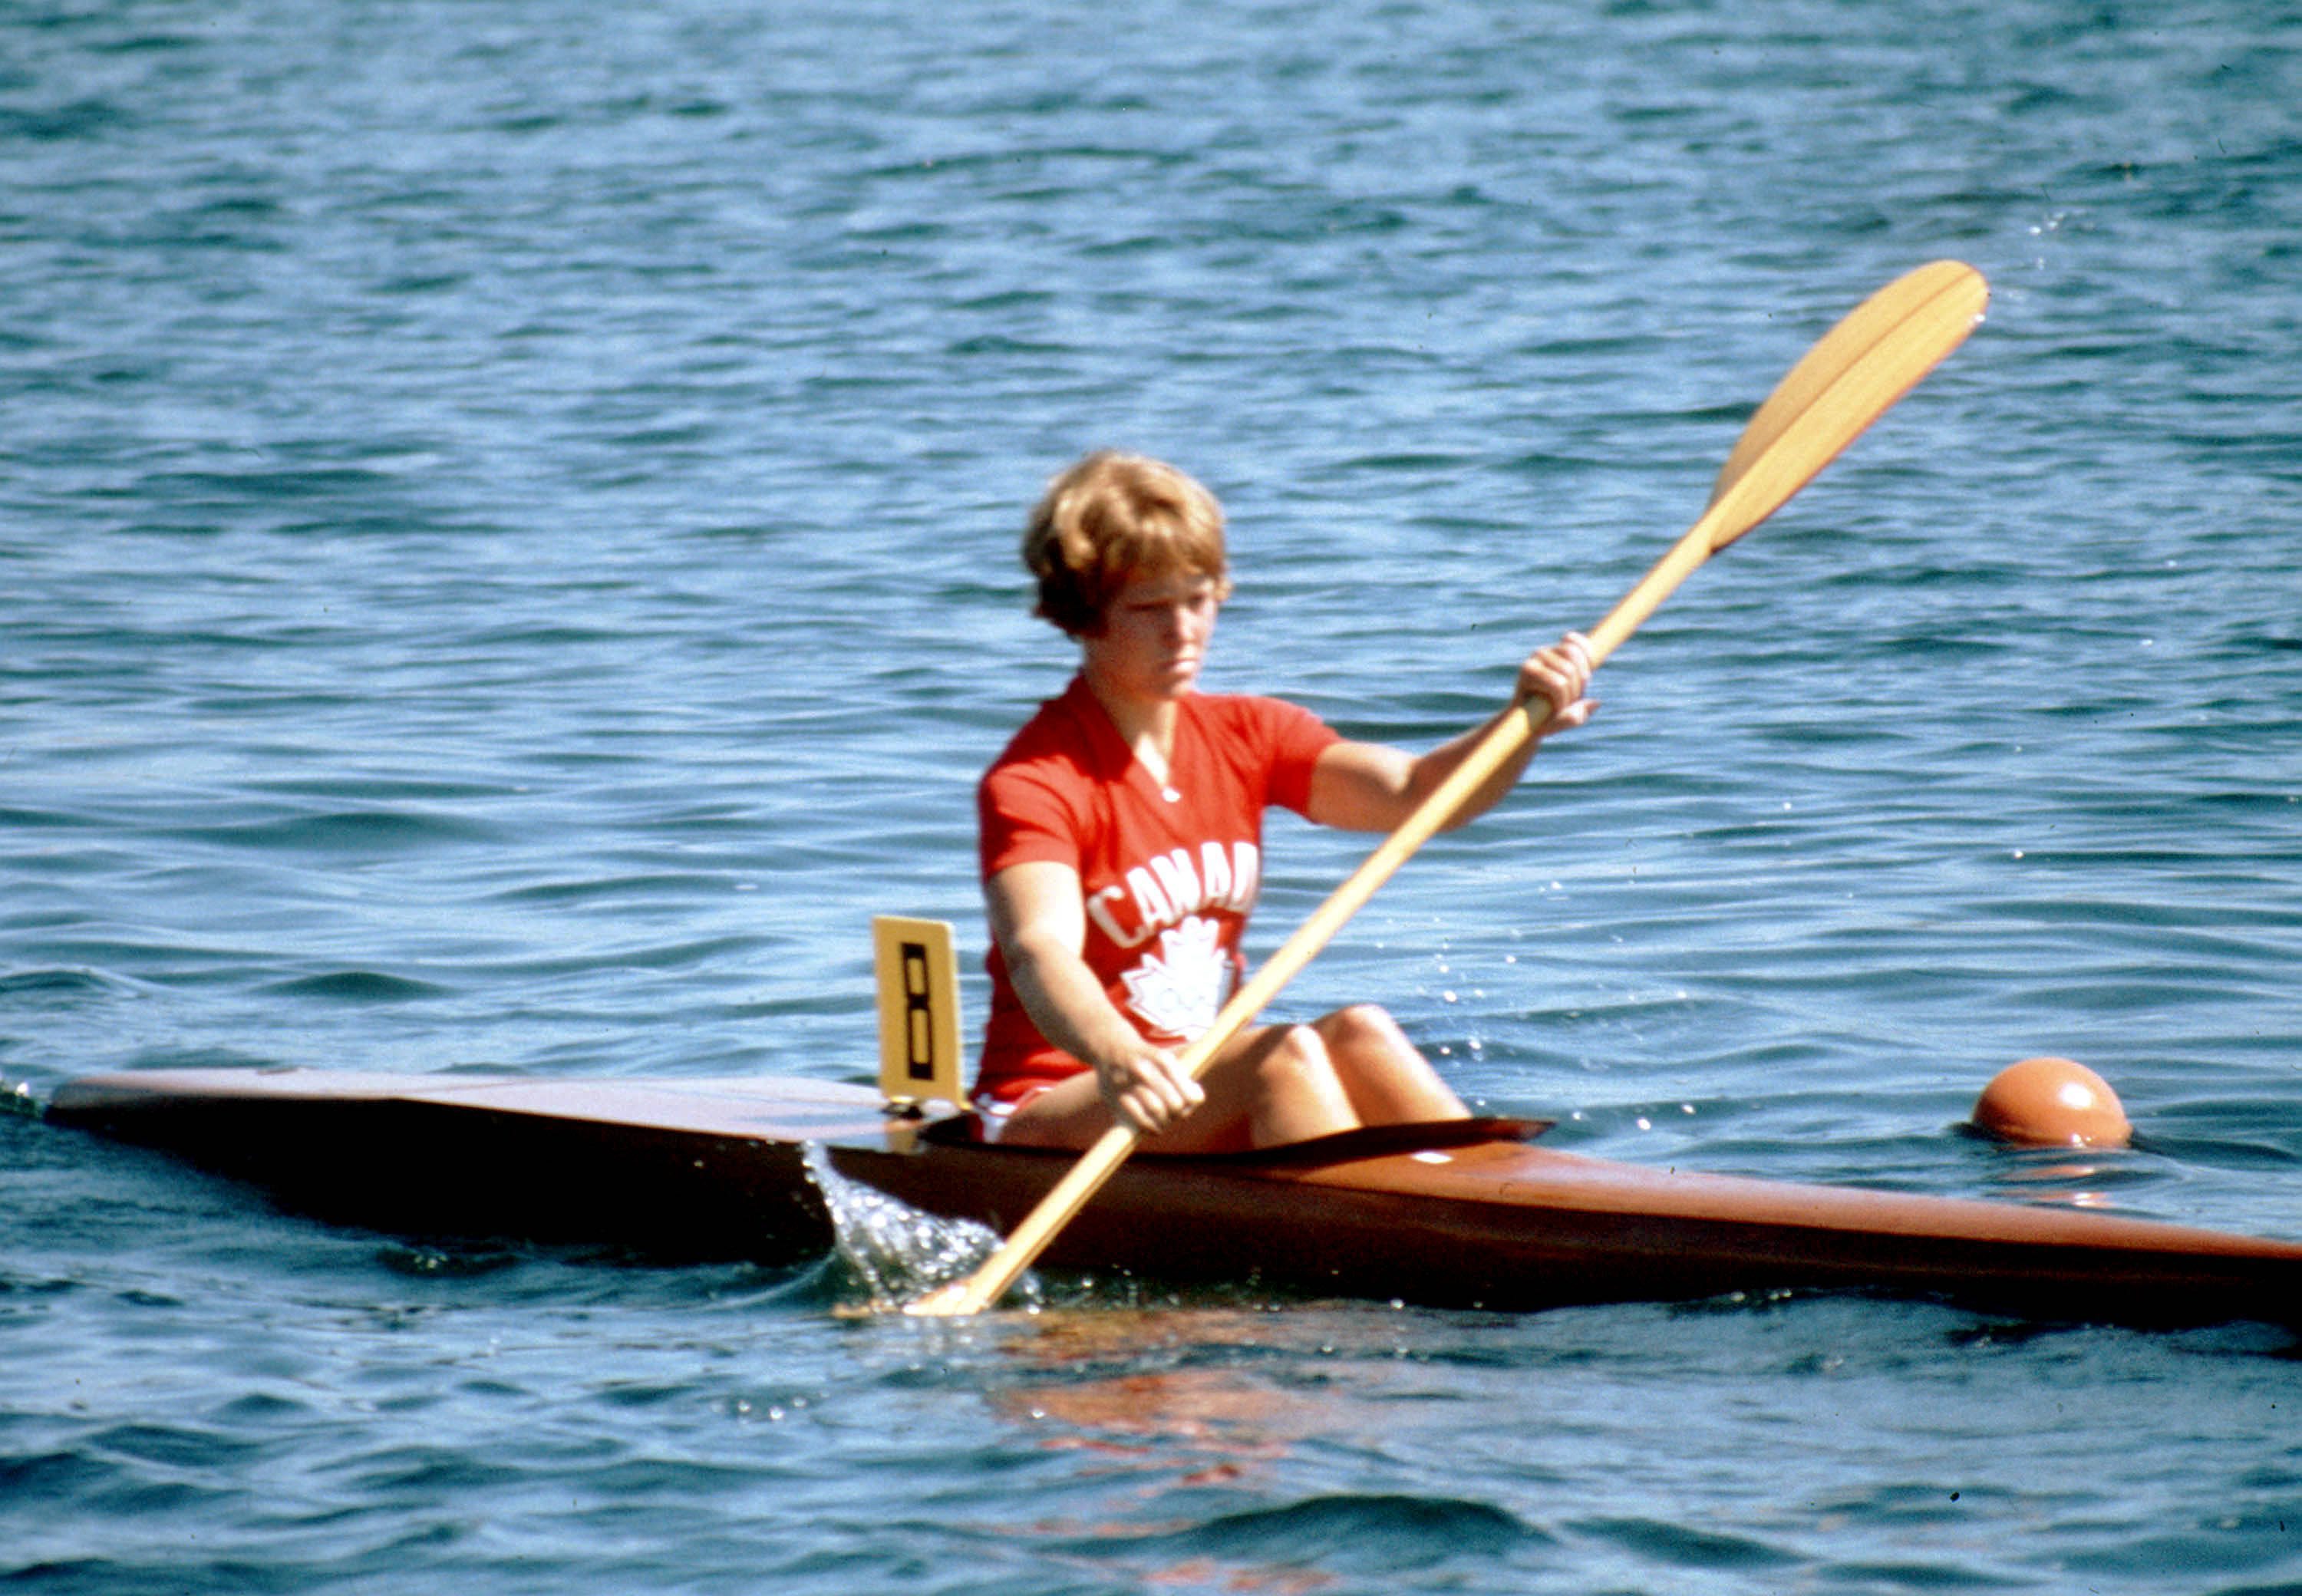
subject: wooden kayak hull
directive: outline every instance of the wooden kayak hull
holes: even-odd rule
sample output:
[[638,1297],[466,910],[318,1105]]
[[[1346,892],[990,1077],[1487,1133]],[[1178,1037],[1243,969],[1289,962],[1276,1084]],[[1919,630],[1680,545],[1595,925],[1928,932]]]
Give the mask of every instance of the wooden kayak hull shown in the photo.
[[[2302,1245],[2068,1209],[1659,1171],[1542,1148],[1516,1121],[1367,1131],[1249,1157],[1132,1159],[1055,1240],[1044,1262],[1054,1269],[1126,1272],[1180,1281],[1257,1281],[1290,1290],[1500,1310],[1810,1287],[1926,1295],[2051,1317],[2156,1323],[2252,1318],[2296,1323],[2302,1298]],[[585,1080],[473,1075],[394,1076],[295,1070],[158,1071],[87,1078],[59,1088],[47,1117],[177,1155],[205,1168],[260,1185],[290,1208],[394,1233],[608,1247],[663,1260],[802,1261],[832,1244],[829,1210],[805,1167],[804,1144],[819,1145],[836,1171],[927,1212],[1010,1230],[1070,1165],[1070,1155],[985,1146],[882,1115],[876,1091],[790,1079]]]

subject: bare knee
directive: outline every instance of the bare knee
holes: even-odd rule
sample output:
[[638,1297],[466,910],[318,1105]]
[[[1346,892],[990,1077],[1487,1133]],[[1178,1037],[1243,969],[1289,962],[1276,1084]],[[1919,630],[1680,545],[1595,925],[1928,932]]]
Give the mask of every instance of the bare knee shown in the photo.
[[1243,1089],[1248,1145],[1260,1147],[1306,1139],[1351,1129],[1360,1122],[1325,1041],[1309,1026],[1290,1026],[1262,1033],[1240,1063],[1245,1067],[1233,1089]]
[[1327,1040],[1315,1027],[1297,1024],[1283,1028],[1256,1060],[1257,1080],[1267,1092],[1290,1095],[1307,1089],[1322,1090],[1335,1079],[1335,1063]]
[[1359,1120],[1370,1124],[1461,1118],[1467,1111],[1387,1012],[1374,1004],[1355,1004],[1332,1013],[1318,1023],[1335,1070]]
[[1373,1004],[1356,1004],[1334,1012],[1319,1021],[1317,1029],[1332,1055],[1356,1055],[1372,1052],[1414,1053],[1413,1046],[1389,1012]]

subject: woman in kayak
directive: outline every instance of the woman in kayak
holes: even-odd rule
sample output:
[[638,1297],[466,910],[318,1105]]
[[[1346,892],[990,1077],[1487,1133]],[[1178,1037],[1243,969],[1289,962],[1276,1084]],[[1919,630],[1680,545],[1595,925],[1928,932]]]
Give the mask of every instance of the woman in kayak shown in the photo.
[[[1057,476],[1029,520],[1022,555],[1039,583],[1037,611],[1079,642],[1082,668],[1062,697],[1046,702],[985,774],[979,790],[981,863],[991,932],[992,1004],[975,1096],[988,1133],[1008,1143],[1085,1148],[1119,1118],[1170,1152],[1243,1150],[1376,1124],[1464,1117],[1466,1109],[1382,1008],[1354,1004],[1306,1024],[1250,1026],[1231,1039],[1197,1082],[1177,1066],[1177,1052],[1209,1026],[1243,972],[1242,936],[1261,878],[1261,814],[1274,802],[1321,824],[1368,832],[1393,830],[1475,745],[1483,725],[1421,756],[1342,738],[1309,712],[1273,699],[1197,693],[1219,607],[1231,592],[1220,507],[1204,486],[1170,466],[1139,457],[1099,451]],[[1516,693],[1552,706],[1547,732],[1584,724],[1591,664],[1584,640],[1571,633],[1521,664]],[[1453,823],[1483,813],[1516,781],[1536,738],[1472,796]]]

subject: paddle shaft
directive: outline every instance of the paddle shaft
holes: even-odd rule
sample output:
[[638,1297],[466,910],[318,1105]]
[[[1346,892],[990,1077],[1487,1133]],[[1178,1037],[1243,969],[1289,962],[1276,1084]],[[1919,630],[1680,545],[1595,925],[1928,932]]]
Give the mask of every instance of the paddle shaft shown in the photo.
[[[1967,336],[1987,304],[1987,287],[1973,268],[1945,261],[1921,267],[1885,288],[1843,320],[1794,367],[1755,414],[1722,470],[1703,515],[1588,634],[1593,666],[1604,660],[1709,557],[1763,521]],[[1193,1078],[1294,978],[1407,859],[1450,819],[1465,801],[1542,730],[1551,710],[1546,702],[1519,698],[1442,782],[1239,990],[1177,1061]],[[905,1311],[929,1315],[973,1315],[998,1300],[1135,1148],[1140,1135],[1122,1121],[1103,1134],[971,1278],[938,1289]]]

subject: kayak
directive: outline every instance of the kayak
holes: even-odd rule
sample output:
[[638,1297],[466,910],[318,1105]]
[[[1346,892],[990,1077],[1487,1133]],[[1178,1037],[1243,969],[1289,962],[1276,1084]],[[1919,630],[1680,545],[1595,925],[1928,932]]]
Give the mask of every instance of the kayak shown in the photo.
[[[1479,1120],[1369,1129],[1249,1155],[1136,1157],[1122,1167],[1047,1248],[1046,1265],[1189,1282],[1251,1282],[1294,1292],[1504,1310],[1810,1288],[1917,1295],[2047,1318],[2149,1324],[2302,1317],[2302,1245],[2086,1211],[1658,1170],[1542,1147],[1543,1121]],[[970,1113],[895,1112],[870,1087],[786,1078],[576,1079],[475,1074],[399,1075],[291,1069],[149,1071],[81,1078],[57,1089],[47,1119],[158,1149],[262,1188],[291,1210],[398,1234],[612,1247],[655,1260],[802,1262],[833,1245],[832,1213],[808,1167],[811,1143],[834,1171],[928,1214],[1009,1231],[1030,1211],[1076,1155],[983,1143]]]

